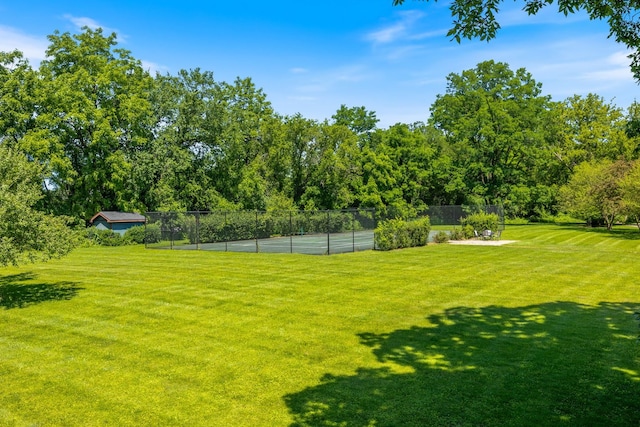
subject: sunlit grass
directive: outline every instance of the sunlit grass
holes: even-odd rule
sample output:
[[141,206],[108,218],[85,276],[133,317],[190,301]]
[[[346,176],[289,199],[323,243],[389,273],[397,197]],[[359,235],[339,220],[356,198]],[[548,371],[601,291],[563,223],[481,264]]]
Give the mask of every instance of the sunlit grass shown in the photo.
[[531,226],[509,226],[501,237],[518,242],[500,247],[438,245],[392,252],[367,252],[330,256],[224,253],[146,250],[140,247],[86,248],[55,262],[0,270],[0,425],[226,425],[581,425],[637,425],[640,421],[640,345],[636,341],[638,326],[631,313],[640,305],[637,288],[640,231],[630,228],[609,233],[575,226]]

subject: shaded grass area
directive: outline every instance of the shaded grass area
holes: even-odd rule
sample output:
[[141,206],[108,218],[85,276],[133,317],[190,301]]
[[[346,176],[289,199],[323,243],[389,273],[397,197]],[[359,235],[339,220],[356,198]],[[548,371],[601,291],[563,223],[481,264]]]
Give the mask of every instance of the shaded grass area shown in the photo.
[[638,425],[640,421],[640,345],[636,341],[638,326],[631,314],[640,306],[637,286],[640,233],[631,229],[607,233],[576,226],[509,226],[502,237],[519,241],[503,248],[439,245],[392,252],[364,252],[326,257],[297,255],[151,251],[136,247],[83,249],[60,261],[0,270],[0,377],[0,425],[378,425]]

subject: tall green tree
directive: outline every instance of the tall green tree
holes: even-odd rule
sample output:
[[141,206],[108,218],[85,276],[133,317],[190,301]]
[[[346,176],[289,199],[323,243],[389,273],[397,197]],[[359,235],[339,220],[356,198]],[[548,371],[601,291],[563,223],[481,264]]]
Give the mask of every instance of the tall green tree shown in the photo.
[[232,85],[223,81],[220,85],[220,91],[217,99],[212,105],[210,126],[214,126],[215,142],[215,166],[212,170],[214,183],[224,198],[241,207],[250,208],[255,205],[255,201],[248,200],[242,196],[249,193],[238,191],[239,187],[250,188],[257,183],[246,182],[263,175],[245,171],[248,167],[255,169],[256,165],[250,166],[258,156],[264,156],[269,150],[269,143],[273,141],[266,134],[270,124],[275,116],[273,109],[264,92],[254,84],[250,78],[237,78]]
[[625,129],[627,122],[624,117],[622,110],[612,104],[606,103],[602,97],[594,94],[589,94],[585,96],[574,95],[556,106],[561,124],[556,130],[556,144],[554,148],[555,155],[563,164],[569,172],[577,165],[583,162],[604,159],[614,160],[621,159],[631,159],[634,155],[635,147],[632,140],[627,136]]
[[29,130],[33,129],[35,125],[35,114],[37,103],[37,94],[40,86],[37,72],[32,68],[21,52],[15,51],[11,52],[0,52],[0,141],[6,144],[16,145],[22,140]]
[[446,94],[438,96],[431,108],[431,124],[443,133],[449,146],[455,167],[463,173],[464,190],[468,196],[467,203],[504,203],[507,209],[521,210],[520,205],[530,201],[514,198],[516,188],[531,186],[540,152],[545,145],[544,130],[544,119],[549,103],[549,97],[541,95],[541,87],[525,69],[511,71],[507,64],[486,61],[481,63],[474,69],[464,71],[460,74],[450,74],[447,78],[448,83]]
[[225,201],[216,188],[212,170],[215,166],[220,151],[217,138],[220,131],[214,105],[220,98],[220,85],[215,80],[212,72],[195,70],[180,70],[177,75],[157,75],[155,79],[151,99],[154,115],[154,138],[147,149],[137,153],[133,167],[142,203],[150,210],[182,209],[193,210],[207,210],[219,208],[225,205]]
[[[631,69],[636,79],[640,81],[640,53],[638,49],[640,45],[640,6],[636,0],[605,1],[601,0],[525,0],[521,2],[524,11],[531,15],[535,15],[542,9],[556,3],[559,12],[566,16],[579,11],[585,11],[591,20],[606,20],[610,29],[610,37],[623,44],[632,52],[629,56],[631,60]],[[462,38],[478,38],[482,40],[491,40],[496,36],[500,26],[497,17],[502,0],[479,0],[473,1],[455,0],[449,5],[453,21],[453,27],[448,31],[447,35],[460,42]],[[404,4],[404,0],[393,0],[393,6]]]
[[346,126],[325,122],[318,125],[318,134],[307,147],[306,158],[306,166],[308,170],[308,179],[301,198],[301,205],[307,209],[340,209],[352,206],[354,201],[354,189],[360,187],[360,153],[357,135]]
[[151,137],[151,108],[148,97],[153,80],[127,50],[116,48],[116,34],[105,36],[102,31],[84,28],[83,32],[76,35],[55,33],[49,37],[50,44],[46,52],[47,59],[42,62],[39,71],[42,88],[34,115],[36,123],[33,131],[25,136],[23,148],[49,168],[48,185],[56,204],[50,208],[55,212],[89,219],[98,210],[129,210],[134,208],[129,183],[131,171],[131,154],[144,148]]

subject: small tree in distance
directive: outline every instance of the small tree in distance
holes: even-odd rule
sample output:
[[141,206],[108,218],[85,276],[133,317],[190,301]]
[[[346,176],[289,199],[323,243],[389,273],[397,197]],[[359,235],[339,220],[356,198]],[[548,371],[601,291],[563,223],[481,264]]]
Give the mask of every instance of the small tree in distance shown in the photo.
[[606,160],[598,162],[585,162],[577,166],[571,179],[560,191],[560,204],[564,210],[577,218],[583,219],[592,224],[603,221],[609,231],[611,230],[615,222],[621,219],[625,212],[625,204],[623,200],[623,193],[621,184],[630,166],[629,162],[621,161],[613,162]]

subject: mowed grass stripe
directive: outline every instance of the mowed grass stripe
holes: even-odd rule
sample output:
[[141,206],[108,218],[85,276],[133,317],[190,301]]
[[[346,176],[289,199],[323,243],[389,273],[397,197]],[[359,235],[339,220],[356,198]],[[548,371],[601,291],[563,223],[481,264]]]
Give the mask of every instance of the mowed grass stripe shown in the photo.
[[576,227],[529,226],[508,228],[502,237],[519,241],[504,247],[469,247],[442,245],[383,253],[373,251],[327,257],[280,254],[241,254],[145,250],[141,248],[85,248],[60,261],[3,270],[5,282],[13,286],[74,284],[78,291],[66,299],[27,300],[23,308],[0,308],[0,370],[7,385],[0,393],[0,425],[270,425],[400,425],[520,425],[595,424],[604,420],[613,425],[638,422],[637,400],[640,384],[636,323],[631,314],[638,301],[635,283],[638,240],[632,234],[598,233]]

